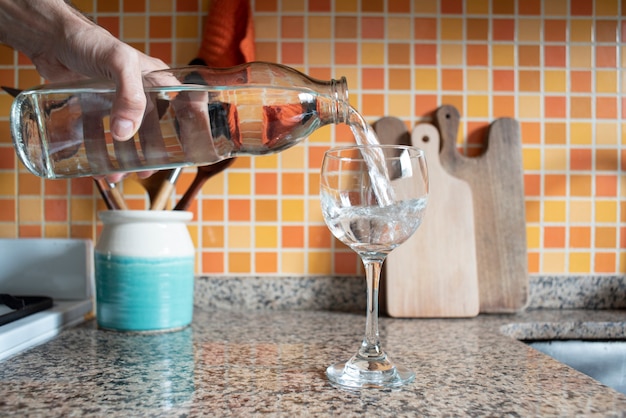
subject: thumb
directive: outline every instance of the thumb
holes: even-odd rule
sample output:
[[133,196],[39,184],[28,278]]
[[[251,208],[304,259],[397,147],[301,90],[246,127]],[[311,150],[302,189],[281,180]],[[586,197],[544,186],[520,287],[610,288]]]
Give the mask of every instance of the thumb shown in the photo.
[[140,125],[144,115],[146,104],[146,97],[144,92],[142,80],[140,72],[131,73],[123,72],[116,81],[117,89],[116,96],[113,102],[110,125],[110,129],[112,136],[115,140],[128,140],[136,133]]

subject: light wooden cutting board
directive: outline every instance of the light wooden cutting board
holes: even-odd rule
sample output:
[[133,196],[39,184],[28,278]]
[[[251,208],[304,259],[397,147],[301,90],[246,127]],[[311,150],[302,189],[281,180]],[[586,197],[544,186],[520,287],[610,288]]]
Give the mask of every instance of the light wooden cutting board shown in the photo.
[[458,110],[452,106],[443,106],[437,110],[435,119],[442,137],[442,146],[440,154],[441,163],[446,170],[456,177],[466,181],[470,185],[474,201],[474,218],[480,301],[480,311],[487,313],[511,313],[523,310],[528,301],[528,277],[525,211],[521,137],[518,123],[514,119],[506,118],[497,119],[491,124],[488,135],[486,151],[478,157],[470,158],[459,154],[456,145],[460,116]]
[[[414,128],[411,143],[425,151],[429,176],[429,201],[422,224],[414,235],[407,241],[390,253],[384,265],[384,305],[388,314],[395,317],[426,317],[436,318],[476,316],[479,312],[478,288],[471,190],[465,182],[450,175],[441,166],[439,160],[439,133],[432,124],[420,124]],[[386,117],[377,122],[374,127],[382,144],[407,144],[409,136],[405,126],[398,118]]]

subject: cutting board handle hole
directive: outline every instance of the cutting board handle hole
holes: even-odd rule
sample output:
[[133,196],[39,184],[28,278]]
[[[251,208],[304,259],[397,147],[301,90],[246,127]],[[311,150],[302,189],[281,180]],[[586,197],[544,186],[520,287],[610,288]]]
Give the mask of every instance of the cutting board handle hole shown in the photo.
[[421,139],[423,143],[428,143],[430,139],[428,135],[423,135]]

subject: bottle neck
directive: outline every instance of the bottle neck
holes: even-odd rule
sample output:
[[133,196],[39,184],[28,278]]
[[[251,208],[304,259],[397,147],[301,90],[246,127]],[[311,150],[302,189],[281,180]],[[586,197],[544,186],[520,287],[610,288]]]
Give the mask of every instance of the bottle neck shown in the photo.
[[336,124],[343,123],[348,123],[349,119],[349,110],[350,108],[348,94],[347,81],[345,77],[341,77],[340,79],[332,79],[329,84],[330,100],[328,101],[324,100],[317,105],[323,108],[318,108],[319,113],[325,121],[327,123],[332,123]]

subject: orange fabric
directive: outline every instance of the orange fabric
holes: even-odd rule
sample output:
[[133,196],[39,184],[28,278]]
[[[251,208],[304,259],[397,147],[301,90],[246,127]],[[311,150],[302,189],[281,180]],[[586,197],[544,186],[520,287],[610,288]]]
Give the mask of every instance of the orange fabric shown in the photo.
[[229,67],[254,60],[255,55],[253,18],[249,0],[212,0],[205,23],[202,43],[198,53],[198,58],[202,59],[207,66],[214,67]]

